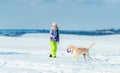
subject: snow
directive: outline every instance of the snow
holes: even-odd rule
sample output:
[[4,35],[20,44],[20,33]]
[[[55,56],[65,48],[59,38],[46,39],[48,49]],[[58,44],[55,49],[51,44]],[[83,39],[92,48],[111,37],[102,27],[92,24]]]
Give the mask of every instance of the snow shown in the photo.
[[[0,73],[120,73],[120,50],[120,35],[98,36],[86,36],[68,35],[60,35],[60,44],[58,45],[57,58],[49,58],[49,34],[26,34],[21,37],[10,37],[0,36]],[[86,61],[80,56],[78,61],[74,60],[73,58],[73,54],[69,53],[66,52],[67,46],[72,44],[76,46],[77,47],[88,47],[93,43],[95,43],[95,47],[94,45],[90,50],[90,56],[94,59],[92,60],[86,60]]]

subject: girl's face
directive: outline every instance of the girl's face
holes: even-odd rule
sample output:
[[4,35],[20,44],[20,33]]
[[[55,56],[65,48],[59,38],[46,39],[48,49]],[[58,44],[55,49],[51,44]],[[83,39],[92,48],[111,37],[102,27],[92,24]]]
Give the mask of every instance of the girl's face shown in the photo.
[[57,28],[56,23],[52,23],[53,28]]

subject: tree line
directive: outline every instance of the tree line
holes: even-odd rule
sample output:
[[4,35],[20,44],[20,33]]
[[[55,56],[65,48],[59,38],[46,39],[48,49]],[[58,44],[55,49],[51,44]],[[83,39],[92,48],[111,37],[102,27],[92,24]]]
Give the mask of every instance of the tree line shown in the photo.
[[[100,29],[88,31],[78,30],[60,30],[59,33],[61,34],[65,34],[78,35],[82,35],[95,36],[109,35],[116,34],[120,34],[120,29],[117,29],[112,28],[108,29]],[[35,33],[49,33],[49,30],[47,29],[0,29],[0,35],[3,36],[14,36],[12,37],[16,36],[20,36],[24,34]]]

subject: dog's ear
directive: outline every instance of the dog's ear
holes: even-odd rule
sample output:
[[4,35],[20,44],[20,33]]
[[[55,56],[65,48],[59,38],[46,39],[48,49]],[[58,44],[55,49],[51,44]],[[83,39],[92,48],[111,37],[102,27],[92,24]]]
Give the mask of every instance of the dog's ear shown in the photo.
[[72,51],[75,47],[73,45],[70,45],[69,47]]
[[72,45],[73,50],[74,48],[76,47]]

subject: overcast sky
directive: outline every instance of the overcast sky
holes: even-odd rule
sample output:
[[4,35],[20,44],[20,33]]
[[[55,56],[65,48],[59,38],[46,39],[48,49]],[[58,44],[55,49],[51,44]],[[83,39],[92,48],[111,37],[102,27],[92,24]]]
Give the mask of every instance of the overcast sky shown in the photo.
[[120,28],[120,0],[0,0],[0,29],[12,29],[10,28],[19,29],[23,28],[34,29],[49,29],[51,25],[52,21],[55,21],[58,25],[60,29],[75,30],[91,30],[107,28]]

